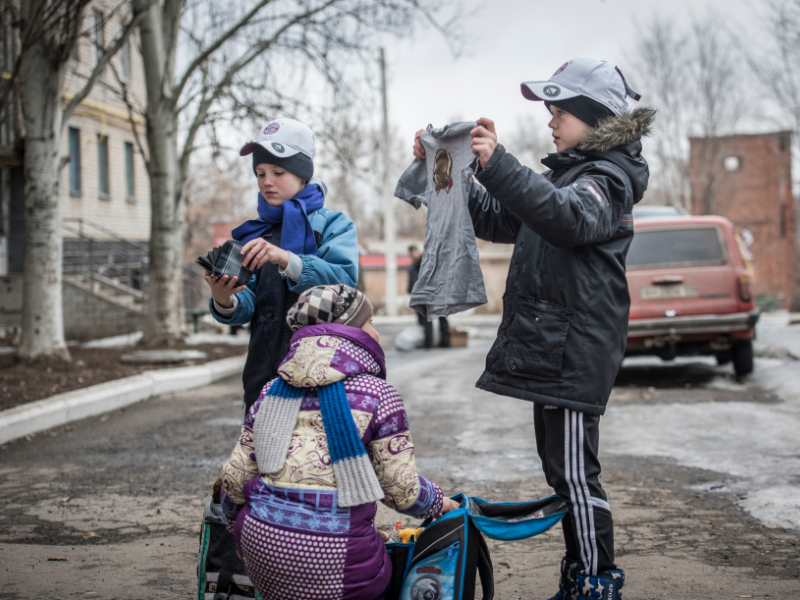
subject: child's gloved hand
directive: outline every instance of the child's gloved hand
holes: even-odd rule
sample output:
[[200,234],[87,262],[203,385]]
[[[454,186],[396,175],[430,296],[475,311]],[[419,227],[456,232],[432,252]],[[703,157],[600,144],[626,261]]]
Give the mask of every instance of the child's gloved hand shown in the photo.
[[479,155],[479,161],[482,168],[485,168],[488,162],[494,153],[498,143],[494,122],[485,118],[477,119],[477,126],[470,133],[472,137],[472,142],[471,147],[473,154]]
[[446,513],[459,508],[461,504],[449,498],[444,498],[441,512],[436,515],[437,519],[442,517]]
[[242,248],[241,253],[244,257],[241,263],[246,267],[254,271],[261,267],[264,264],[268,262],[279,265],[283,270],[288,266],[289,260],[289,252],[271,244],[262,238],[256,238],[246,243]]
[[233,306],[232,295],[246,289],[246,285],[242,286],[237,286],[238,277],[229,278],[226,274],[220,277],[214,277],[209,273],[204,271],[203,275],[204,279],[208,284],[211,289],[212,296],[217,303],[222,307],[229,308]]

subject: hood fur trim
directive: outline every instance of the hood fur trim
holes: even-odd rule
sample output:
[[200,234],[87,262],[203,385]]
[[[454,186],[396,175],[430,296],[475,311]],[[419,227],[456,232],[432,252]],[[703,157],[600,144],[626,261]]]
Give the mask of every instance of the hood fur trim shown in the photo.
[[628,144],[650,134],[656,118],[656,110],[649,107],[640,107],[629,111],[620,116],[606,119],[600,122],[598,126],[588,131],[578,149],[585,151],[604,152],[619,146]]

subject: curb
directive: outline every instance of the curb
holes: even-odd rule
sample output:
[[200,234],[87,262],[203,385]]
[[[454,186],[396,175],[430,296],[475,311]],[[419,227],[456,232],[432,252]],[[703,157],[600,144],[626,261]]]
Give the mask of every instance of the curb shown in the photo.
[[178,368],[147,371],[141,374],[99,384],[78,390],[64,393],[0,412],[0,445],[32,433],[66,424],[78,420],[112,411],[162,394],[196,388],[241,372],[247,355],[242,355],[209,362],[202,365]]

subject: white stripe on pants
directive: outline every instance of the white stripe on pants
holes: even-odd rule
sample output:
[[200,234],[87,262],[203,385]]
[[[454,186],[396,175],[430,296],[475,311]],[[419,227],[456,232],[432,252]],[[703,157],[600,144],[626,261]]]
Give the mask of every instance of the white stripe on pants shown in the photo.
[[565,477],[569,486],[570,498],[575,510],[575,522],[582,560],[586,574],[593,576],[597,574],[598,555],[593,510],[593,504],[585,474],[583,413],[565,409],[564,419],[565,429],[564,435]]

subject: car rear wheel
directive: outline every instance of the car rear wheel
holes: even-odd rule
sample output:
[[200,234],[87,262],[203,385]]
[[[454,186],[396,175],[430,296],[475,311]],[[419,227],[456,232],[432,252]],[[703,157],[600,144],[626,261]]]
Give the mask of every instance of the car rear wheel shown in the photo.
[[742,376],[750,374],[753,370],[754,363],[753,354],[753,347],[752,340],[743,340],[735,343],[732,348],[731,355],[735,372],[737,376]]
[[731,356],[731,350],[724,351],[715,353],[716,360],[718,365],[722,366],[727,364],[731,362],[732,357]]

